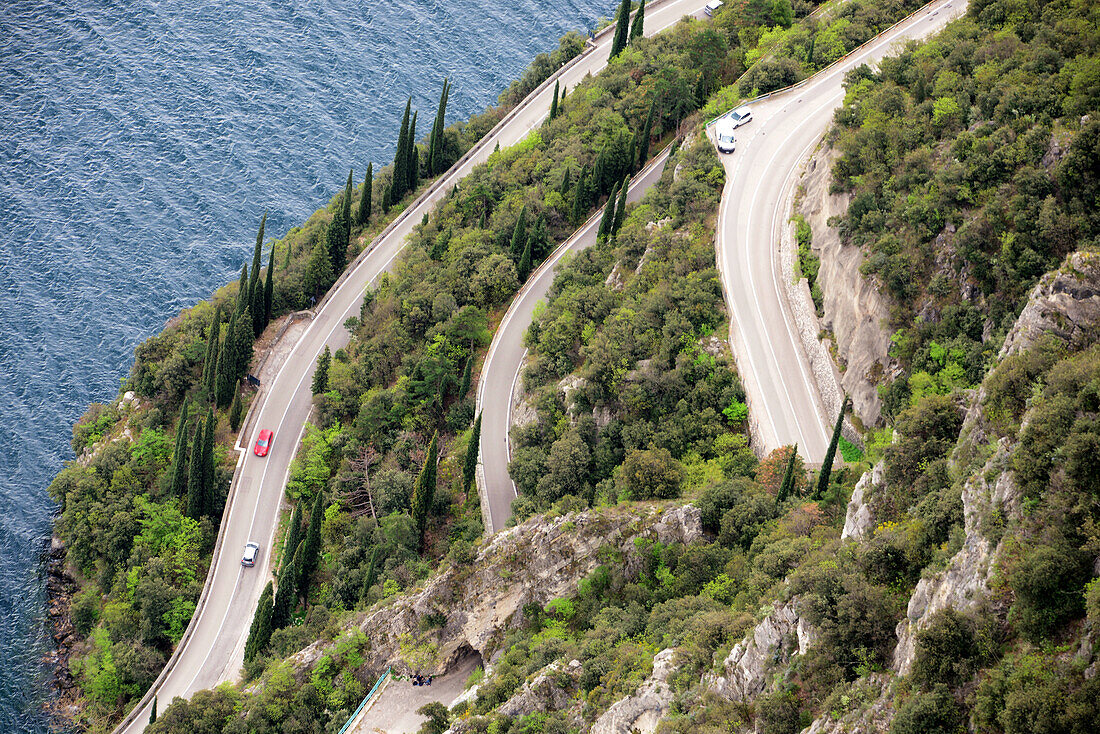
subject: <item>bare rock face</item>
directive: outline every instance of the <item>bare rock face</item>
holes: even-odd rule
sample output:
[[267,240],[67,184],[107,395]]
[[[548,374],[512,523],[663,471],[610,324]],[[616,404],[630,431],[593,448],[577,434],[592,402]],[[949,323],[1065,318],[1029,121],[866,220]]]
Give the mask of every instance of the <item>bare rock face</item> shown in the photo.
[[652,734],[660,721],[668,712],[674,694],[667,682],[669,675],[676,669],[675,660],[676,651],[673,647],[660,651],[654,658],[652,675],[643,682],[634,695],[617,701],[602,715],[596,721],[590,729],[591,734],[631,734],[636,731],[640,734]]
[[845,215],[850,201],[849,194],[830,194],[831,169],[840,152],[825,146],[810,161],[801,182],[804,192],[797,209],[812,229],[812,249],[820,258],[818,281],[823,293],[824,317],[823,324],[835,337],[838,361],[847,368],[840,374],[841,387],[852,399],[853,408],[866,425],[879,423],[882,408],[876,387],[882,375],[894,368],[888,353],[890,334],[887,325],[889,314],[888,304],[874,284],[863,277],[859,270],[864,258],[859,247],[842,245],[837,228],[828,226],[829,217]]
[[1000,359],[1031,348],[1039,338],[1048,333],[1060,337],[1073,347],[1095,340],[1100,329],[1100,253],[1078,252],[1069,255],[1061,268],[1045,275],[1033,289],[1028,302],[1007,336],[1000,354]]
[[874,522],[869,502],[870,496],[874,488],[884,486],[884,461],[879,461],[874,467],[863,475],[857,483],[847,506],[845,522],[841,538],[845,540],[862,541],[874,527]]
[[709,681],[711,689],[728,700],[746,703],[750,702],[763,692],[773,672],[786,666],[793,656],[804,654],[815,641],[816,635],[812,629],[798,614],[796,600],[791,600],[775,610],[757,625],[745,639],[735,645],[724,662],[725,675]]
[[[489,663],[497,652],[507,630],[522,623],[525,604],[545,605],[552,599],[575,593],[579,581],[589,575],[601,562],[599,550],[608,545],[630,557],[635,553],[634,538],[645,537],[665,543],[690,543],[702,535],[699,509],[689,506],[644,509],[636,506],[601,509],[551,518],[536,517],[496,535],[480,549],[477,561],[467,566],[449,566],[427,582],[420,590],[397,599],[352,623],[370,638],[370,648],[363,653],[367,670],[393,669],[402,673],[418,670],[425,674],[441,675],[457,659],[475,651]],[[306,667],[333,643],[322,641],[299,653],[295,667]]]
[[990,595],[989,579],[1000,547],[994,547],[983,533],[983,525],[996,509],[1008,514],[1016,513],[1019,502],[1019,492],[1012,472],[1007,468],[1014,445],[1007,439],[1001,439],[992,457],[965,482],[962,492],[966,538],[963,545],[943,571],[921,579],[910,597],[906,615],[897,626],[898,644],[895,648],[892,667],[900,676],[910,672],[915,653],[915,633],[928,623],[936,612],[949,608],[964,612],[975,607]]

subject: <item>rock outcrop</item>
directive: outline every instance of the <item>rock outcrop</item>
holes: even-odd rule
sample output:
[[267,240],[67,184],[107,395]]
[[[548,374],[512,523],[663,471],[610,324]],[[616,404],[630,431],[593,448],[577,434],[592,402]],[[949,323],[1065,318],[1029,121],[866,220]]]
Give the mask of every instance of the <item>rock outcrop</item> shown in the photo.
[[820,258],[818,282],[823,293],[824,316],[822,323],[834,336],[837,360],[844,368],[840,375],[841,389],[851,397],[854,411],[866,425],[874,425],[880,420],[882,405],[876,389],[883,374],[894,369],[889,355],[890,335],[887,325],[889,310],[887,302],[874,284],[863,277],[859,270],[864,258],[860,248],[842,244],[837,228],[829,226],[829,218],[846,214],[850,198],[848,194],[830,194],[831,170],[840,152],[825,145],[810,160],[801,181],[803,193],[796,209],[812,228],[812,249]]
[[845,521],[842,533],[842,539],[859,541],[863,540],[874,527],[874,522],[870,504],[871,495],[875,488],[883,486],[884,482],[885,465],[883,461],[879,461],[874,467],[863,475],[857,483],[847,506]]
[[654,656],[652,673],[639,687],[634,695],[618,701],[599,717],[590,729],[590,734],[631,734],[635,732],[642,734],[651,734],[655,731],[660,720],[668,713],[673,694],[667,679],[676,668],[675,660],[676,652],[675,648],[667,648]]
[[731,701],[749,703],[763,692],[773,672],[787,665],[793,656],[804,654],[814,642],[816,636],[813,630],[798,614],[796,600],[791,600],[776,609],[761,621],[745,639],[735,645],[723,663],[725,675],[710,680],[709,688]]
[[[528,603],[544,607],[551,599],[574,594],[579,582],[601,564],[599,550],[608,545],[630,558],[635,552],[634,538],[645,537],[665,543],[691,543],[703,535],[699,510],[691,505],[664,509],[621,506],[550,518],[540,516],[498,533],[480,550],[477,560],[469,566],[445,568],[414,593],[402,596],[353,622],[372,642],[364,654],[366,669],[379,671],[391,666],[401,674],[415,669],[425,674],[442,675],[454,661],[474,651],[491,663],[508,629],[522,623],[522,610]],[[297,669],[306,669],[333,643],[320,641],[296,654],[292,662]]]
[[1073,348],[1100,338],[1100,253],[1078,252],[1069,255],[1061,268],[1043,276],[1030,293],[1029,300],[1006,338],[1000,354],[1001,359],[1032,347],[1043,335],[1052,334],[1064,340]]
[[566,711],[572,709],[578,724],[580,720],[579,702],[574,699],[573,694],[577,691],[581,665],[579,661],[573,660],[568,665],[558,662],[551,663],[523,685],[514,695],[497,708],[498,712],[507,716],[518,717],[540,712]]
[[[845,698],[852,709],[844,713],[839,712],[839,718],[834,718],[829,712],[814,720],[809,727],[803,729],[801,734],[880,734],[888,731],[895,712],[890,687],[891,676],[884,673],[877,673],[854,682],[848,692],[842,696],[842,705]],[[870,703],[852,706],[857,701]]]

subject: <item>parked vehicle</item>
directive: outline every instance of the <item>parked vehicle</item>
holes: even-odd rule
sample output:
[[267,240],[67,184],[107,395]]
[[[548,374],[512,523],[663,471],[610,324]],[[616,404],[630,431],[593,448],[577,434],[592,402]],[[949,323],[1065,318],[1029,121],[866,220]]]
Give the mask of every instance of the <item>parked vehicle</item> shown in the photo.
[[734,152],[736,145],[734,130],[736,126],[727,118],[723,118],[718,121],[715,128],[716,138],[716,143],[718,150],[722,153],[730,153]]
[[720,0],[711,0],[705,5],[704,10],[705,14],[709,16],[713,16],[716,11],[725,4]]
[[745,124],[752,120],[752,110],[746,107],[739,110],[733,110],[726,116],[733,124],[735,128]]
[[260,547],[256,542],[248,542],[245,546],[241,562],[242,566],[251,567],[255,565],[258,555]]
[[273,438],[273,432],[267,428],[260,431],[260,432],[254,447],[254,454],[262,458],[268,454]]

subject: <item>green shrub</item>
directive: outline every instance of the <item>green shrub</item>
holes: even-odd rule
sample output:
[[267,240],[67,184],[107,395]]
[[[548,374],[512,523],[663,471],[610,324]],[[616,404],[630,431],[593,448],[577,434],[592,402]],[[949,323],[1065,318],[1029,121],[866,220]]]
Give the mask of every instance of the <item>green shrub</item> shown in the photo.
[[958,704],[946,686],[937,684],[931,693],[918,693],[901,705],[898,710],[890,729],[891,734],[955,734],[962,730],[962,713]]
[[972,620],[950,607],[937,613],[926,627],[916,634],[915,657],[912,668],[912,679],[919,685],[929,689],[938,684],[957,686],[967,681],[973,675],[979,655],[978,645],[975,639],[975,626]]
[[1018,560],[1011,567],[1008,574],[1009,583],[1016,596],[1009,617],[1021,634],[1034,641],[1040,641],[1066,621],[1080,615],[1084,610],[1084,587],[1090,576],[1090,563],[1085,554],[1069,546],[1064,542],[1056,541],[1049,544],[1024,546]]

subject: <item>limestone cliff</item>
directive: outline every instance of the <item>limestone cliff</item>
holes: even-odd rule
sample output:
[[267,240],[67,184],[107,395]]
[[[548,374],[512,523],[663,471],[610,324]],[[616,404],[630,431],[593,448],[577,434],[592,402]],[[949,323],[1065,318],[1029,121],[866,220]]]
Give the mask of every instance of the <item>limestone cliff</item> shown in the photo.
[[[380,671],[390,667],[401,673],[417,670],[426,674],[442,674],[458,658],[473,651],[492,661],[507,629],[520,623],[524,606],[531,603],[543,608],[549,600],[575,593],[579,581],[589,575],[600,563],[598,552],[605,545],[626,553],[633,552],[635,538],[644,537],[665,543],[689,543],[701,537],[700,512],[690,505],[665,509],[621,506],[550,518],[541,515],[493,536],[470,566],[448,566],[417,591],[397,598],[352,622],[370,638],[370,647],[364,652],[365,668]],[[321,640],[295,655],[294,662],[297,668],[308,668],[333,643]]]
[[810,160],[801,179],[802,192],[795,210],[812,228],[812,249],[820,258],[818,281],[824,297],[823,327],[832,333],[836,348],[835,357],[842,370],[840,377],[841,388],[851,397],[854,411],[867,426],[879,422],[882,406],[876,388],[884,374],[894,369],[889,355],[890,335],[887,325],[889,310],[886,300],[872,282],[864,278],[860,271],[864,256],[859,248],[842,244],[837,228],[829,225],[829,218],[842,215],[847,211],[850,195],[829,193],[832,167],[839,154],[835,149],[823,145]]

